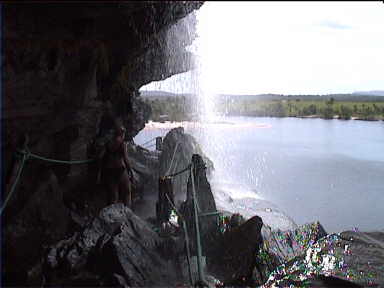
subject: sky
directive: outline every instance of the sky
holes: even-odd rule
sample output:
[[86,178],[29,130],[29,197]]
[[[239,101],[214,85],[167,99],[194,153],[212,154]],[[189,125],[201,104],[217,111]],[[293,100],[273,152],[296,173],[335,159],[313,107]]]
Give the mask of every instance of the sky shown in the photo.
[[380,1],[348,2],[327,1],[323,2],[312,1],[308,2],[262,2],[258,1],[234,2],[207,1],[196,11],[198,36],[189,50],[196,54],[199,68],[194,71],[173,76],[161,82],[153,82],[141,88],[141,90],[159,90],[178,93],[194,93],[202,90],[218,94],[256,94],[267,93],[290,94],[316,94],[349,93],[357,91],[384,90],[384,3]]

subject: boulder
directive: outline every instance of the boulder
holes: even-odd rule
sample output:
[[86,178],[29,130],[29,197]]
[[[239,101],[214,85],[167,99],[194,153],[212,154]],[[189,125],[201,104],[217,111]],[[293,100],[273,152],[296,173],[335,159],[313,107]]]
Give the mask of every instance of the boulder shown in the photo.
[[282,263],[302,254],[312,245],[322,238],[326,236],[327,234],[322,225],[318,222],[314,222],[300,226],[294,230],[289,230],[283,231],[279,229],[275,230],[271,229],[268,225],[263,227],[262,232],[264,244],[263,246],[281,263]]
[[259,249],[255,254],[255,264],[252,276],[253,285],[261,285],[267,281],[270,274],[278,267],[305,253],[306,249],[318,241],[318,240],[327,235],[324,229],[319,222],[312,223],[303,225],[293,230],[289,230],[283,231],[279,229],[272,229],[268,225],[264,225],[261,231],[263,242]]
[[129,286],[141,287],[148,286],[169,286],[176,282],[177,278],[173,272],[177,268],[173,261],[168,261],[163,255],[174,255],[169,251],[170,247],[168,242],[157,235],[149,224],[137,216],[127,207],[120,203],[105,207],[100,213],[83,231],[76,233],[70,238],[63,240],[52,246],[46,259],[46,272],[49,285],[73,285],[74,278],[78,280],[84,275],[95,275],[99,282],[105,285],[114,285],[118,283],[125,283]]
[[306,285],[310,287],[339,287],[384,287],[384,232],[365,232],[347,231],[341,233],[328,235],[320,239],[308,247],[302,255],[294,258],[278,267],[270,276],[264,287],[288,286],[292,284],[295,287],[302,287]]
[[[181,171],[190,165],[193,154],[198,154],[202,156],[204,162],[206,163],[208,176],[213,167],[213,162],[206,157],[196,139],[192,136],[185,133],[183,127],[178,127],[169,131],[163,139],[163,149],[159,161],[159,173],[160,177],[175,173]],[[186,199],[187,189],[186,183],[187,183],[189,175],[188,171],[174,177],[173,178],[173,190],[175,193],[175,198],[176,202],[181,202]]]
[[256,255],[263,242],[261,231],[263,224],[262,219],[258,216],[254,216],[242,224],[233,228],[231,228],[225,231],[222,237],[217,243],[216,257],[212,260],[214,275],[220,280],[230,285],[241,286],[252,285],[252,272],[255,266]]
[[212,270],[214,275],[219,279],[229,285],[240,286],[256,286],[263,285],[276,270],[295,259],[303,256],[308,248],[327,235],[322,226],[317,222],[301,226],[294,230],[283,231],[279,230],[273,230],[267,225],[263,224],[262,220],[259,216],[255,216],[243,223],[244,219],[240,214],[233,214],[226,226],[222,237],[218,239],[216,247],[216,254],[212,261],[213,266]]

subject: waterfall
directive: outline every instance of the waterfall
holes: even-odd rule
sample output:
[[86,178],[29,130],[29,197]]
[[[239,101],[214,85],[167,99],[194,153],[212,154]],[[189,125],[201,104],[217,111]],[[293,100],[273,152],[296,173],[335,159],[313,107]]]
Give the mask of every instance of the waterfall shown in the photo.
[[[226,134],[224,129],[233,128],[229,126],[226,119],[219,114],[217,94],[214,92],[219,90],[215,83],[220,83],[217,73],[218,68],[227,70],[226,63],[228,59],[224,59],[219,63],[212,61],[213,56],[219,51],[212,51],[212,44],[214,33],[218,33],[215,29],[211,29],[209,13],[213,12],[204,5],[200,8],[181,20],[168,31],[165,43],[163,43],[163,48],[168,58],[169,63],[177,63],[182,66],[188,65],[193,68],[190,71],[172,76],[163,81],[153,82],[147,87],[142,87],[146,90],[158,90],[177,94],[188,95],[189,99],[185,108],[193,117],[193,122],[176,124],[178,126],[184,126],[186,132],[194,136],[200,144],[204,152],[214,163],[215,167],[215,171],[212,176],[211,183],[218,182],[221,184],[226,183],[232,187],[234,183],[238,188],[241,186],[232,168],[236,157],[228,154],[230,148],[236,145],[231,136]],[[178,50],[180,43],[189,43],[186,48],[186,54],[191,53],[194,57],[179,57],[175,50]],[[243,195],[239,190],[232,194]],[[170,128],[175,125],[166,124]],[[248,190],[245,186],[243,190]],[[237,174],[241,171],[235,171]]]

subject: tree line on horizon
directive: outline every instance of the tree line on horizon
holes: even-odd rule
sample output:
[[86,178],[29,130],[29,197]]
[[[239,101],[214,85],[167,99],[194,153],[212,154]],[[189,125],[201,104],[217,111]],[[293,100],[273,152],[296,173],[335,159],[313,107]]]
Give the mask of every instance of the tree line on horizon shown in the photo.
[[257,101],[255,100],[235,101],[231,103],[221,103],[222,108],[226,107],[226,114],[234,116],[278,117],[312,117],[326,119],[331,119],[335,118],[348,120],[353,118],[352,117],[363,120],[384,120],[384,102],[368,102],[336,101],[332,96],[329,99],[325,100],[316,100],[318,101],[297,99],[293,100],[277,100]]
[[[354,118],[364,120],[384,120],[384,97],[378,99],[382,101],[374,101],[368,96],[367,101],[362,101],[363,96],[359,96],[355,101],[345,101],[335,97],[321,97],[313,98],[298,97],[268,98],[234,97],[218,97],[215,104],[218,113],[224,116],[242,116],[265,117],[310,117],[326,119],[331,119],[335,118],[348,120]],[[145,102],[150,105],[152,111],[151,120],[156,121],[162,121],[166,120],[173,121],[186,121],[193,120],[195,114],[190,109],[196,105],[194,98],[182,95],[175,97],[170,96],[160,97],[150,97],[144,98]]]

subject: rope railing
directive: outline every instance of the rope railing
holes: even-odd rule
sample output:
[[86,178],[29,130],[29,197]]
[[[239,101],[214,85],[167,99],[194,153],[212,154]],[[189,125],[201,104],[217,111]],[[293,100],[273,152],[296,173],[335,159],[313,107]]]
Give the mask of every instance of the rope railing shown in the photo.
[[[175,173],[163,176],[163,178],[176,176],[188,171],[190,172],[191,183],[192,189],[192,196],[194,216],[194,220],[196,235],[196,239],[195,239],[197,251],[197,262],[198,280],[195,284],[195,286],[207,286],[204,274],[203,267],[202,251],[200,230],[199,227],[199,218],[209,216],[216,216],[222,213],[218,212],[199,213],[200,211],[197,201],[195,177],[194,176],[197,172],[198,169],[204,169],[207,167],[204,165],[197,165],[193,161],[185,168]],[[192,286],[193,284],[192,273],[190,259],[189,240],[186,222],[182,214],[178,210],[167,194],[168,193],[164,193],[166,198],[173,210],[182,221],[183,229],[185,237],[188,267],[189,271],[189,275]],[[168,170],[169,172],[172,166],[173,161],[172,159],[170,167]],[[178,147],[177,145],[174,151],[173,158]]]
[[[178,142],[174,150],[169,168],[166,174],[163,178],[168,177],[174,177],[188,171],[191,179],[192,189],[192,195],[195,227],[196,231],[196,239],[197,255],[198,285],[206,285],[203,269],[202,256],[202,251],[199,226],[199,217],[201,217],[220,214],[217,212],[212,212],[200,214],[196,196],[196,185],[194,177],[198,169],[206,169],[205,165],[197,165],[192,157],[192,162],[183,169],[175,173],[169,174],[173,165],[176,153],[180,143]],[[16,177],[8,194],[0,210],[0,215],[2,214],[13,194],[20,179],[25,164],[28,159],[35,159],[55,163],[72,165],[75,164],[87,164],[96,161],[96,159],[76,160],[69,161],[65,160],[58,160],[37,155],[29,151],[28,146],[23,149],[15,150],[18,156],[22,155],[21,161],[17,173]],[[186,222],[184,218],[169,198],[167,194],[165,194],[167,200],[170,204],[175,212],[180,218],[182,220],[185,237],[190,280],[192,285],[192,275],[190,259],[189,240]],[[152,139],[143,144],[149,143],[154,140]],[[174,170],[177,166],[175,164]]]
[[190,169],[190,173],[192,188],[192,198],[193,202],[194,216],[196,235],[197,258],[197,266],[199,282],[198,285],[203,286],[209,286],[206,283],[203,270],[202,250],[200,233],[198,207],[197,208],[196,190],[195,186],[194,171],[199,167],[195,167],[195,163],[192,163],[195,161],[192,161]]
[[[180,142],[179,142],[176,144],[169,168],[167,171],[165,176],[163,176],[164,178],[167,177],[173,177],[178,175],[189,170],[190,169],[192,164],[191,163],[188,165],[183,169],[177,172],[175,172],[171,174],[169,174],[171,170],[174,170],[177,166],[175,165],[174,169],[171,169],[173,165],[175,157],[176,152],[179,146]],[[196,166],[196,169],[204,169],[207,167],[204,165],[200,166]]]
[[181,141],[177,142],[172,156],[170,165],[166,173],[166,174],[170,174],[172,166],[173,166],[173,164],[176,152],[179,146],[180,142]]
[[150,143],[156,139],[158,137],[155,137],[151,139],[142,144],[138,144],[141,146],[143,146]]
[[36,159],[53,163],[66,164],[70,165],[75,164],[85,164],[90,163],[95,161],[95,159],[79,160],[74,160],[70,161],[64,160],[60,160],[43,157],[32,153],[27,150],[18,150],[18,154],[19,153],[26,155],[27,155],[27,160],[28,158],[32,158]]
[[169,174],[162,177],[166,178],[169,177],[173,177],[181,174],[189,170],[191,165],[190,163],[187,167],[179,171],[172,174]]
[[141,146],[147,149],[152,147],[156,146],[156,143],[146,146]]
[[6,198],[2,206],[0,211],[0,215],[2,215],[3,212],[6,207],[6,206],[12,195],[15,190],[16,187],[20,177],[26,161],[27,160],[27,156],[24,154],[23,153],[21,164],[18,170],[16,178],[12,185],[11,189]]
[[189,273],[190,281],[191,285],[193,285],[193,281],[191,265],[190,258],[191,258],[190,253],[189,243],[189,239],[186,222],[183,216],[178,210],[173,203],[169,198],[167,194],[165,194],[167,200],[172,207],[175,212],[181,220],[182,222],[185,240],[185,243],[187,255],[187,261]]
[[31,158],[49,162],[53,163],[66,164],[70,165],[75,164],[85,164],[90,163],[95,161],[97,159],[78,160],[68,161],[64,160],[60,160],[43,157],[32,153],[27,149],[18,149],[20,150],[16,150],[17,156],[22,155],[21,165],[20,165],[18,170],[17,175],[7,196],[0,210],[0,216],[1,216],[7,205],[10,199],[13,194],[20,179],[21,174],[27,160]]

